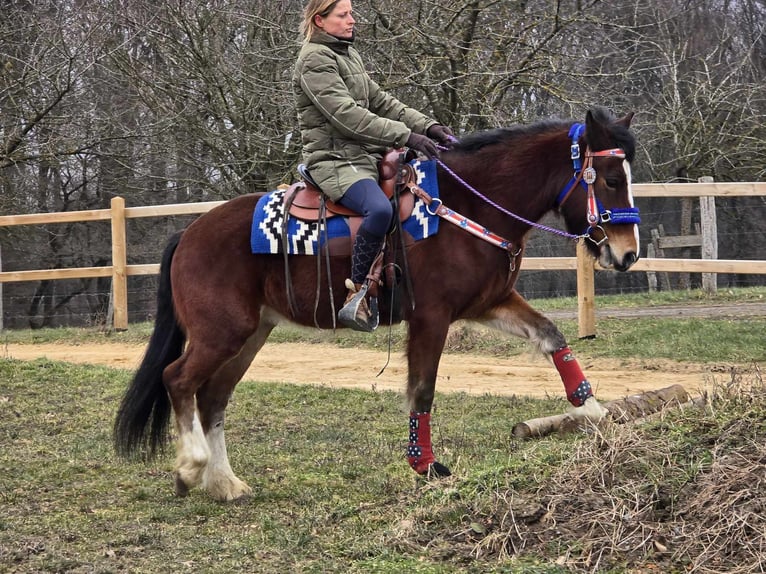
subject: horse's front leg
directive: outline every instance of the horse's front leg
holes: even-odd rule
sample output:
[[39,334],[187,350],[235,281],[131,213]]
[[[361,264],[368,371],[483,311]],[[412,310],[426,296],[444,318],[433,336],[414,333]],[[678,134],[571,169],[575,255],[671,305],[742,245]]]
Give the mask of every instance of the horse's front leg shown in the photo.
[[530,340],[542,353],[551,358],[562,380],[568,401],[575,407],[571,414],[578,418],[586,418],[596,423],[608,413],[595,398],[590,384],[562,334],[553,322],[531,307],[519,293],[514,290],[504,304],[495,307],[479,319],[481,323],[499,330]]
[[447,467],[437,461],[433,453],[431,439],[431,410],[433,402],[439,361],[444,347],[450,323],[446,320],[429,318],[414,318],[409,321],[408,357],[408,374],[407,395],[410,408],[409,427],[409,442],[407,450],[407,458],[410,465],[418,474],[437,477],[449,476],[451,472]]

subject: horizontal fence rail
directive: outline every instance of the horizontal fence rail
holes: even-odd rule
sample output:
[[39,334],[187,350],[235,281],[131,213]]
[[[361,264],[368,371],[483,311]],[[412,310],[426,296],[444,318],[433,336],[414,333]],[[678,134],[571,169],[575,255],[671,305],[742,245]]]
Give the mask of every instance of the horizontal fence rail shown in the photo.
[[[202,214],[225,202],[217,201],[156,206],[125,207],[124,198],[114,197],[109,209],[51,213],[43,213],[0,216],[0,227],[96,221],[110,221],[112,234],[112,265],[105,266],[39,270],[0,271],[0,283],[103,277],[112,277],[113,315],[113,328],[120,330],[128,329],[127,276],[159,274],[159,264],[127,264],[126,219]],[[577,270],[579,336],[584,337],[595,335],[595,273],[599,268],[580,242],[576,257],[530,257],[524,259],[524,270]],[[766,183],[762,182],[744,183],[703,183],[635,184],[633,188],[634,197],[664,197],[685,198],[766,196]],[[642,258],[630,268],[630,272],[688,272],[711,273],[766,274],[766,260],[745,260]]]

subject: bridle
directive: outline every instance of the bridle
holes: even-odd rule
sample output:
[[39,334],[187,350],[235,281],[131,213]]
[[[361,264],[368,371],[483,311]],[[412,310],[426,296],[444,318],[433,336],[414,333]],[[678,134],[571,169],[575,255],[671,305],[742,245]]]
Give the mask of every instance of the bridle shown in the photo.
[[[532,227],[575,240],[587,238],[598,246],[608,240],[605,230],[601,227],[600,223],[621,224],[640,224],[639,209],[634,207],[605,209],[596,196],[593,188],[596,178],[596,170],[592,167],[593,157],[605,157],[626,158],[625,151],[619,147],[594,152],[586,148],[584,168],[581,161],[579,140],[585,130],[585,124],[575,123],[570,129],[568,134],[571,139],[571,156],[575,173],[554,202],[558,210],[578,185],[584,189],[587,195],[587,215],[588,226],[582,234],[573,234],[526,219],[502,207],[474,188],[439,159],[436,159],[437,164],[468,190],[488,204],[505,214]],[[409,190],[424,201],[430,214],[439,216],[459,226],[484,240],[512,253],[514,260],[520,251],[510,242],[444,206],[440,199],[433,199],[416,185],[411,185]],[[599,229],[603,236],[599,241],[591,235]],[[443,150],[449,147],[438,146]]]
[[[622,148],[614,148],[596,151],[591,151],[589,147],[586,148],[584,165],[582,165],[579,140],[585,129],[585,124],[575,123],[570,129],[568,134],[572,141],[570,155],[573,163],[574,173],[571,179],[557,197],[555,204],[559,212],[562,206],[576,187],[581,186],[586,193],[587,201],[587,215],[588,226],[582,235],[598,245],[608,240],[607,234],[600,224],[607,223],[614,225],[640,223],[639,209],[635,207],[606,209],[595,195],[594,185],[597,175],[596,170],[592,167],[593,157],[609,157],[625,159],[626,155]],[[592,233],[599,229],[603,237],[599,240],[595,239]]]

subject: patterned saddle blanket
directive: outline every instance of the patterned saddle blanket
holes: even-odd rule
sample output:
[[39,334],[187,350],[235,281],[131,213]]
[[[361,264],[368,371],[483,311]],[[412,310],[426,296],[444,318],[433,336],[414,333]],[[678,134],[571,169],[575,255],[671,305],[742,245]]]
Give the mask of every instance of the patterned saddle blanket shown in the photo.
[[[272,254],[283,253],[285,245],[289,255],[316,255],[329,241],[351,237],[352,227],[349,222],[350,217],[328,214],[325,226],[316,221],[307,221],[289,215],[285,224],[285,190],[275,190],[263,196],[258,202],[255,208],[251,228],[251,249],[253,254]],[[402,224],[403,231],[414,241],[422,240],[437,233],[440,218],[436,215],[428,212],[423,201],[416,197],[412,213]],[[439,194],[436,170],[436,162],[432,160],[426,161],[414,160],[410,162],[417,176],[417,184],[433,198],[438,198]],[[286,232],[286,242],[282,237]]]

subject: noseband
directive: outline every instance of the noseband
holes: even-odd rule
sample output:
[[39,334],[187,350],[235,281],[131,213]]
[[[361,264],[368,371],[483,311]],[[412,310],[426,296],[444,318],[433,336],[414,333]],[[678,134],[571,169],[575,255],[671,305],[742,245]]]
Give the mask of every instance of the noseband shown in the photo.
[[[588,227],[582,234],[598,245],[608,240],[606,233],[600,224],[607,223],[614,225],[640,223],[639,209],[634,207],[606,209],[595,195],[593,183],[594,185],[597,175],[596,170],[592,167],[593,157],[603,157],[626,158],[626,153],[620,148],[613,148],[594,152],[586,147],[584,167],[581,161],[579,140],[585,129],[585,124],[576,123],[570,128],[569,135],[571,139],[571,157],[574,169],[574,175],[556,199],[556,205],[559,210],[575,188],[579,185],[586,192],[587,200],[587,215]],[[602,240],[596,240],[591,233],[598,229],[603,235]]]

